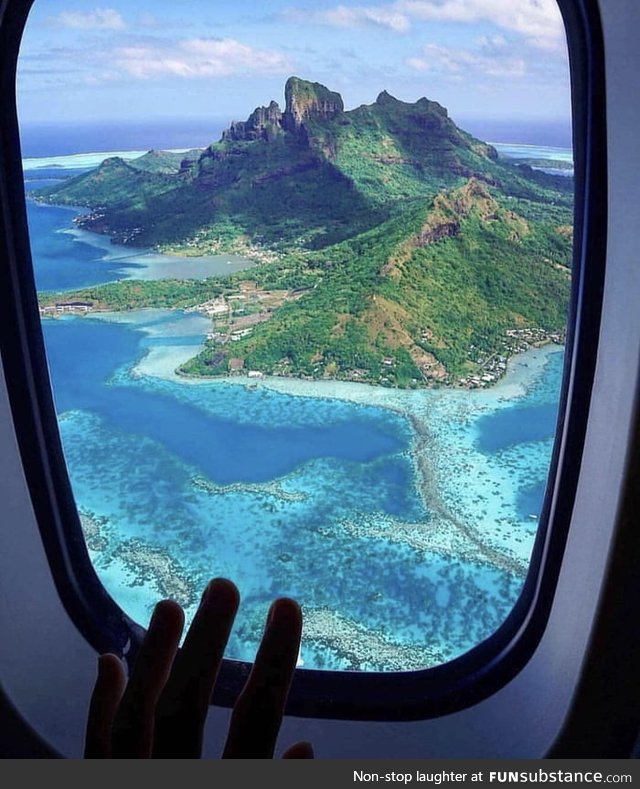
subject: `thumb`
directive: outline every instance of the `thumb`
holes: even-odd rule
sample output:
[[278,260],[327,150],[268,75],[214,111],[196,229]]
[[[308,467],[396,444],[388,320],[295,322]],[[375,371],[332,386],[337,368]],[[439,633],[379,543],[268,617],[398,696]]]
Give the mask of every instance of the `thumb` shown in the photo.
[[284,759],[314,759],[314,752],[311,743],[303,741],[290,746],[284,753],[282,757]]

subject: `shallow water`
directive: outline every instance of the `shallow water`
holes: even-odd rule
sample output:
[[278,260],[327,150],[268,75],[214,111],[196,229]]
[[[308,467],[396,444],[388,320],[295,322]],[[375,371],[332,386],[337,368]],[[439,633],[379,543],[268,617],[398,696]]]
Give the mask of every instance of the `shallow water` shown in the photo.
[[[303,604],[306,622],[300,661],[308,667],[391,670],[425,667],[456,657],[490,635],[508,615],[521,589],[541,507],[553,439],[562,362],[562,349],[541,349],[513,366],[506,382],[486,391],[441,390],[406,392],[348,384],[277,380],[246,384],[179,380],[171,371],[180,359],[196,353],[211,324],[203,316],[149,309],[128,314],[48,320],[43,323],[67,464],[94,565],[110,594],[135,619],[143,624],[158,597],[169,595],[181,601],[191,616],[205,580],[219,574],[237,581],[244,601],[230,644],[230,656],[252,659],[269,602],[277,595],[295,595]],[[69,233],[73,210],[29,203],[30,222],[37,281],[41,289],[71,288],[131,275],[141,260],[129,253],[122,260],[105,239],[86,244],[85,234]],[[157,265],[151,275],[163,276]]]
[[[250,660],[259,636],[262,616],[274,595],[293,595],[303,603],[312,629],[300,656],[305,665],[317,667],[387,669],[414,668],[456,656],[489,635],[508,614],[523,581],[519,569],[478,555],[474,546],[453,544],[450,551],[430,539],[430,530],[442,529],[442,514],[430,511],[430,499],[457,497],[450,511],[467,520],[483,540],[482,505],[491,508],[493,491],[477,462],[495,463],[502,474],[512,465],[519,475],[511,483],[512,497],[500,502],[508,521],[507,549],[517,530],[531,544],[533,511],[539,511],[541,490],[531,491],[531,480],[543,480],[554,424],[538,425],[533,440],[525,422],[509,421],[509,440],[487,449],[482,440],[490,420],[536,408],[536,386],[519,398],[487,404],[479,393],[470,409],[464,406],[469,392],[421,392],[430,416],[433,472],[449,482],[421,496],[414,464],[414,434],[407,419],[394,410],[355,403],[217,383],[191,384],[140,374],[135,365],[151,344],[156,351],[173,338],[162,330],[166,325],[179,335],[181,320],[193,324],[193,317],[154,312],[146,325],[139,314],[132,324],[80,318],[45,321],[44,328],[67,462],[79,510],[90,515],[97,534],[92,555],[106,588],[131,616],[144,623],[155,599],[168,593],[180,599],[191,615],[201,586],[209,576],[228,575],[238,582],[244,602],[231,645],[232,656]],[[455,441],[470,464],[465,477],[446,458]],[[541,378],[558,379],[557,352],[540,371]],[[465,515],[466,501],[455,493],[461,488],[480,499]],[[490,533],[488,545],[501,545]]]

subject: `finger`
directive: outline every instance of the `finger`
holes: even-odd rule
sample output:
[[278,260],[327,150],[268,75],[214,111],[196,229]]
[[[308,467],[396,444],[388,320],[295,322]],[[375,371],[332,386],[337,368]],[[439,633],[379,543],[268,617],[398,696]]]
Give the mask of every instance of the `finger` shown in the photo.
[[282,759],[314,759],[314,751],[311,743],[302,741],[291,746],[284,752]]
[[157,604],[114,721],[112,741],[112,755],[116,758],[146,758],[150,756],[153,737],[155,708],[162,690],[168,678],[177,649],[184,622],[184,615],[180,606],[172,600],[165,600]]
[[213,689],[239,603],[239,592],[232,582],[222,579],[214,579],[206,588],[199,607],[182,646],[174,662],[173,670],[159,701],[156,713],[154,748],[154,758],[199,758],[201,754],[203,731]]
[[85,751],[84,755],[85,759],[111,758],[111,731],[116,711],[126,684],[126,676],[124,666],[117,656],[109,653],[98,657],[98,673],[90,703],[85,740]]
[[272,758],[275,745],[298,656],[302,625],[302,616],[298,604],[292,600],[284,598],[275,602],[270,610],[265,631],[251,673],[234,709],[223,758]]

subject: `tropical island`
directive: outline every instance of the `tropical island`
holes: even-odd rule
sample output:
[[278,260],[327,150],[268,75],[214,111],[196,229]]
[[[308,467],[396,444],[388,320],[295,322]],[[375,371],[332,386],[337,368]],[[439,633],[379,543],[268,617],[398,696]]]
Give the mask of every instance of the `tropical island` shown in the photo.
[[457,127],[440,104],[425,98],[406,104],[383,91],[373,104],[346,111],[341,96],[321,85],[292,77],[286,83],[284,112],[275,101],[254,110],[245,121],[232,123],[219,140],[204,150],[179,154],[154,150],[135,160],[108,159],[94,170],[38,191],[37,200],[88,208],[76,221],[80,228],[110,236],[115,243],[178,255],[237,253],[253,258],[258,265],[238,273],[201,280],[122,281],[75,291],[40,294],[42,314],[60,311],[128,310],[146,307],[196,310],[211,316],[212,328],[201,352],[179,369],[186,376],[224,376],[238,372],[316,379],[356,381],[398,387],[441,385],[485,386],[500,378],[509,356],[530,346],[563,339],[570,293],[574,180],[501,160],[494,148]]

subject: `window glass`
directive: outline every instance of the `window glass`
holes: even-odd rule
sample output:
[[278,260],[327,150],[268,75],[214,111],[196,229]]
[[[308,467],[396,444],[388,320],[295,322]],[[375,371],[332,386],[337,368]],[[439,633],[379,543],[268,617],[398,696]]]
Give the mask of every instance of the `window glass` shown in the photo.
[[513,607],[523,584],[541,511],[555,431],[571,279],[573,181],[567,52],[556,1],[503,1],[271,2],[111,2],[109,6],[37,0],[24,36],[19,67],[19,105],[29,223],[42,322],[67,466],[91,559],[106,589],[129,615],[143,624],[158,597],[174,597],[192,614],[207,578],[222,575],[237,581],[244,599],[229,647],[232,658],[252,659],[268,604],[278,594],[299,598],[306,616],[300,665],[315,668],[394,671],[434,666],[462,654],[495,632]]

